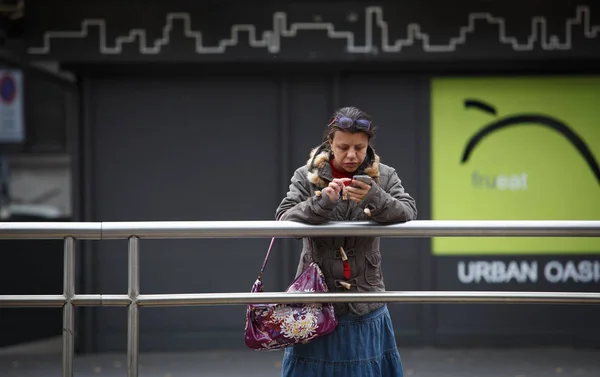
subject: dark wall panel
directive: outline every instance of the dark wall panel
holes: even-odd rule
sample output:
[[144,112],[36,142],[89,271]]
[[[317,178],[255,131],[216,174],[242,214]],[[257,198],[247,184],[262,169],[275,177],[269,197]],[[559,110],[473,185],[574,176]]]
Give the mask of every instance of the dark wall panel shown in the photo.
[[[259,220],[271,218],[277,203],[278,139],[277,123],[278,87],[275,81],[265,77],[228,78],[204,79],[98,79],[91,82],[93,161],[93,219],[99,221]],[[200,240],[146,240],[141,242],[141,293],[221,292],[249,291],[269,242],[264,239],[204,239]],[[186,349],[204,346],[215,347],[243,341],[244,306],[222,306],[218,307],[151,308],[141,309],[141,349]],[[93,260],[94,290],[99,293],[125,293],[127,288],[127,246],[125,241],[103,241],[96,244]],[[125,309],[100,308],[95,311],[94,335],[98,350],[123,349],[126,337]],[[278,279],[278,256],[274,255],[269,265],[270,272],[266,288],[271,289]]]
[[[0,247],[2,257],[0,264],[0,295],[49,295],[63,294],[63,252],[64,248],[62,240],[0,240]],[[4,307],[0,304],[0,348],[16,344],[44,339],[61,335],[62,317],[62,308],[25,308]],[[10,217],[9,221],[28,221],[45,222],[45,219],[37,218],[19,219]],[[68,221],[68,219],[57,219],[54,221]]]

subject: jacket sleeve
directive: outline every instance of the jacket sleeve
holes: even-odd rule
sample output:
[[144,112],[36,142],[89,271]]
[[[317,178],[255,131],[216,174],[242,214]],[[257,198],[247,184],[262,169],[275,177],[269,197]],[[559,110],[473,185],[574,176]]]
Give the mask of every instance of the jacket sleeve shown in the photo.
[[393,170],[390,175],[385,188],[378,185],[374,181],[370,190],[359,204],[360,208],[368,208],[371,214],[370,219],[379,223],[383,223],[406,222],[417,218],[417,210],[415,200],[405,191],[395,170]]
[[310,192],[310,184],[300,168],[294,174],[291,180],[287,194],[278,207],[276,211],[276,220],[282,220],[302,222],[310,224],[320,224],[326,222],[331,211],[336,207],[337,203],[330,200],[326,193],[318,196]]

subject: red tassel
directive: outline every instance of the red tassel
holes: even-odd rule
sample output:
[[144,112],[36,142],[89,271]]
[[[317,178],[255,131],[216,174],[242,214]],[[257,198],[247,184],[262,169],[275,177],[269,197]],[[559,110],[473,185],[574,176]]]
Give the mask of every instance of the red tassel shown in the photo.
[[342,247],[340,245],[340,253],[343,263],[343,274],[345,279],[350,279],[351,273],[350,267],[347,261],[347,259],[348,259],[346,254]]
[[343,274],[345,279],[350,279],[350,267],[347,261],[343,261],[344,267]]

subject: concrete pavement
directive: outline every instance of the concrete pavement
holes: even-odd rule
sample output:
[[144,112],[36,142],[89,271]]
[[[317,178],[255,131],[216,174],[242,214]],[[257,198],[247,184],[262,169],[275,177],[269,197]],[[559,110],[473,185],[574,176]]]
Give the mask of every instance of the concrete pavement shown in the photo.
[[[414,377],[600,377],[600,349],[590,350],[581,350],[566,348],[492,349],[411,349],[400,349],[404,364],[405,376]],[[280,375],[282,351],[260,352],[248,350],[216,350],[199,352],[140,354],[139,375],[145,377],[235,377],[239,376],[258,377],[274,377]],[[40,377],[61,376],[60,338],[45,347],[17,347],[7,350],[0,350],[0,377]],[[98,354],[94,355],[77,356],[75,362],[75,377],[126,377],[126,357],[122,354]]]

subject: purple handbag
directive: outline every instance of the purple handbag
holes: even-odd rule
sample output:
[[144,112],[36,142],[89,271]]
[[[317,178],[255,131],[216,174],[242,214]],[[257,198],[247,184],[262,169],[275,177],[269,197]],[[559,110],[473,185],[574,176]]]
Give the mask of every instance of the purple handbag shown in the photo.
[[[332,332],[338,324],[333,305],[329,303],[305,303],[301,304],[249,304],[247,308],[245,330],[245,343],[249,348],[257,350],[271,350],[283,348],[296,344],[307,343],[316,338]],[[313,260],[303,271],[287,288],[285,292],[327,292],[328,290],[324,280],[324,276],[318,265]],[[274,242],[273,237],[259,275],[252,287],[251,293],[259,293],[263,291],[261,278]]]

